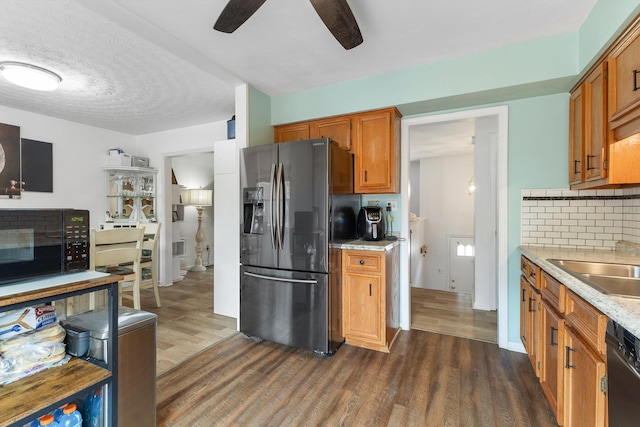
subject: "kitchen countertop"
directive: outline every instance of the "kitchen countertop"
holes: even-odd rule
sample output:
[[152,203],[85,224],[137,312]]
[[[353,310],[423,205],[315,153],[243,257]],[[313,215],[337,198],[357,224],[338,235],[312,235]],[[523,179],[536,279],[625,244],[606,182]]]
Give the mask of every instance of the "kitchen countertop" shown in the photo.
[[520,246],[519,251],[546,272],[568,287],[567,288],[579,295],[607,316],[627,329],[636,336],[640,337],[640,298],[615,296],[602,293],[588,285],[579,279],[549,262],[548,259],[558,259],[584,261],[599,262],[620,263],[640,265],[640,256],[633,255],[617,251],[610,251],[584,250],[561,248],[549,248],[529,246]]
[[393,240],[368,241],[360,239],[355,240],[335,241],[330,244],[330,248],[353,250],[387,251],[400,244],[400,239],[392,241]]

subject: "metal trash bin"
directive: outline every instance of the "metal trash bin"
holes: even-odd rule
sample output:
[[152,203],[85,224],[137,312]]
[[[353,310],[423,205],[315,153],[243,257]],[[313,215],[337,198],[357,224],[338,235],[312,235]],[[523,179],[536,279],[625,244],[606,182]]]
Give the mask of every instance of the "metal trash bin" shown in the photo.
[[[150,313],[125,307],[118,307],[118,425],[123,426],[156,427],[156,337],[157,315]],[[60,323],[65,327],[76,330],[85,330],[90,332],[88,356],[106,362],[108,338],[108,316],[106,308],[100,308],[95,310],[71,316]]]

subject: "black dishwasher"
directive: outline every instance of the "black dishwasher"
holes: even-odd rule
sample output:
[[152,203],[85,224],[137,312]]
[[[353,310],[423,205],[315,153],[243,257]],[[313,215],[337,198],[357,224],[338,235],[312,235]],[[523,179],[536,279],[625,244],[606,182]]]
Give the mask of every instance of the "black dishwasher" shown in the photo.
[[607,327],[606,341],[607,347],[608,392],[609,427],[627,427],[640,425],[640,407],[637,395],[640,390],[640,340],[616,322],[609,320]]

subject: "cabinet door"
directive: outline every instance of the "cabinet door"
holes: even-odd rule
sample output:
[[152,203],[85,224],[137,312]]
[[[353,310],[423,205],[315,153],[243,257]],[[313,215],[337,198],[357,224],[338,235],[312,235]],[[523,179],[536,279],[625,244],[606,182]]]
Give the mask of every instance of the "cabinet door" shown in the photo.
[[358,114],[354,117],[355,139],[354,193],[399,193],[399,122],[399,118],[395,109],[388,109]]
[[587,78],[583,85],[584,107],[584,156],[583,160],[584,164],[584,181],[591,181],[607,177],[607,126],[608,122],[606,114],[607,89],[606,78],[607,63],[603,62],[602,65],[595,69]]
[[535,287],[529,284],[527,309],[528,310],[527,329],[528,345],[527,352],[529,355],[530,361],[534,369],[536,376],[539,376],[540,372],[539,354],[540,342],[539,317],[539,310],[541,298],[539,293]]
[[528,338],[527,334],[528,328],[528,290],[529,284],[525,277],[526,276],[521,275],[520,280],[520,332],[521,340],[528,353]]
[[540,382],[544,393],[558,421],[562,421],[562,414],[557,412],[563,408],[562,401],[562,378],[563,368],[559,354],[559,349],[563,342],[564,326],[564,321],[546,301],[542,299],[540,315],[541,346],[540,357]]
[[576,184],[583,182],[584,171],[584,166],[582,160],[584,142],[583,141],[583,129],[584,115],[582,90],[582,86],[572,93],[570,99],[569,142],[569,156],[568,175],[569,185]]
[[612,52],[607,60],[609,64],[609,119],[614,121],[618,120],[624,115],[634,110],[640,109],[640,24],[634,28]]
[[277,126],[274,129],[274,139],[275,143],[292,141],[299,140],[303,140],[310,139],[310,126],[308,122],[301,123],[297,123],[285,125]]
[[582,340],[567,323],[565,330],[565,345],[562,353],[564,368],[564,425],[586,427],[590,426],[599,427],[605,426],[606,402],[605,388],[603,379],[606,372],[606,366],[602,359]]
[[380,290],[381,286],[380,276],[352,273],[345,274],[345,316],[344,320],[345,324],[345,336],[348,342],[350,337],[355,337],[369,341],[373,343],[383,343],[383,337],[382,330],[384,325],[381,322]]
[[352,126],[351,121],[351,116],[342,116],[332,118],[319,120],[312,122],[310,126],[310,138],[330,138],[338,143],[339,147],[347,151],[351,150],[351,130]]

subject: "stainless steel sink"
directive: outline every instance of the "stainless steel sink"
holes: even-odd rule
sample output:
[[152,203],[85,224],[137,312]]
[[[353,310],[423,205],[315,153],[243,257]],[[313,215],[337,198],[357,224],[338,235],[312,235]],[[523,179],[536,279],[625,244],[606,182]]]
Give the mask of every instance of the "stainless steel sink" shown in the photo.
[[551,259],[547,260],[576,277],[580,279],[588,285],[597,290],[603,293],[623,296],[640,298],[640,265],[595,262]]

